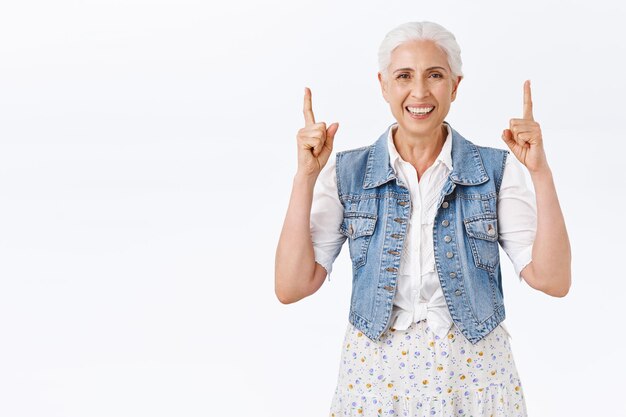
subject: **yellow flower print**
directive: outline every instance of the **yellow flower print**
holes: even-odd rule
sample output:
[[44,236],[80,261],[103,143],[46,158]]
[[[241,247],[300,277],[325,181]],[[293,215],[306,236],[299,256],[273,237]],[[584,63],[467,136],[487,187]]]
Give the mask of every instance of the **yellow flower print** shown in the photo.
[[496,373],[495,369],[494,371],[493,369],[491,372],[491,375],[495,375]]
[[353,385],[351,384],[349,384],[348,387],[350,390],[353,389]]
[[515,386],[515,388],[514,388],[517,393],[520,389],[520,387],[519,386]]
[[472,361],[471,357],[470,359],[469,357],[467,360],[467,363],[471,363]]
[[479,388],[478,391],[481,392],[485,389],[483,388]]
[[361,360],[361,362],[365,362],[365,357],[362,357]]
[[426,385],[430,382],[426,379],[422,381],[423,385]]
[[372,385],[369,383],[367,383],[366,386],[367,389],[370,389]]
[[447,392],[450,393],[452,392],[452,388],[448,388]]
[[363,410],[361,409],[359,409],[357,410],[358,414],[362,414],[363,412]]
[[398,401],[398,396],[397,395],[393,395],[393,399],[394,401]]
[[461,375],[460,378],[462,380],[464,380],[466,378],[465,375]]
[[454,336],[451,332],[449,335],[448,333],[448,338],[451,339],[455,338],[454,337]]
[[435,343],[433,342],[435,341],[430,341],[429,344],[430,347],[433,347]]
[[402,351],[402,355],[407,355],[407,351]]
[[362,337],[363,335],[363,333],[362,332],[358,332],[357,335],[357,337]]
[[388,385],[388,388],[392,388],[393,386],[393,384],[392,383],[388,383],[387,387]]
[[439,366],[436,368],[438,371],[442,371],[444,369],[443,366],[439,365],[441,366]]
[[479,356],[483,356],[483,352],[481,350],[478,354]]

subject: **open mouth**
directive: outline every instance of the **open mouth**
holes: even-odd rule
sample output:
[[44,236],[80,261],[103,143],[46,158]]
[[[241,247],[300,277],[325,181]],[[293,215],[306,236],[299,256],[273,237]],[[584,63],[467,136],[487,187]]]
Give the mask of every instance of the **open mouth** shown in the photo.
[[429,107],[411,107],[407,106],[406,109],[411,115],[418,116],[424,116],[430,113],[434,110],[435,106]]

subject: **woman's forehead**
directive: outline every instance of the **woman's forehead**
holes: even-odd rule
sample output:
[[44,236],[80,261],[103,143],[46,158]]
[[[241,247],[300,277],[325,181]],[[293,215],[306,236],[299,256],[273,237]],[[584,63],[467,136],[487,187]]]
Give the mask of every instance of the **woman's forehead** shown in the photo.
[[433,67],[441,67],[450,70],[446,53],[432,41],[426,40],[410,41],[402,43],[392,51],[391,55],[390,68],[392,71],[398,68],[413,67],[421,69]]

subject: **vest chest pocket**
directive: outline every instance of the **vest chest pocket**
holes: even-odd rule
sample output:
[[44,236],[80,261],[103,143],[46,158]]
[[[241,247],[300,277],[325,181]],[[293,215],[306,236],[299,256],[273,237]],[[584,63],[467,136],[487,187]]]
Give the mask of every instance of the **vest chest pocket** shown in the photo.
[[366,257],[369,243],[374,232],[377,218],[377,216],[369,213],[353,212],[345,212],[343,221],[340,227],[340,232],[348,237],[350,254],[354,269],[358,268],[366,263]]
[[474,260],[477,267],[491,271],[495,270],[498,265],[499,261],[498,232],[497,227],[497,217],[495,213],[486,213],[464,219],[465,229],[467,233]]

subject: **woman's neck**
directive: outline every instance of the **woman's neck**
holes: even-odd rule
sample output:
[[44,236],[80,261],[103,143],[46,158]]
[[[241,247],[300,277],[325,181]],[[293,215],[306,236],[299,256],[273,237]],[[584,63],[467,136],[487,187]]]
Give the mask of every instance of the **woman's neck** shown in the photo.
[[443,123],[440,128],[435,130],[431,135],[419,137],[413,137],[405,135],[399,125],[392,131],[394,144],[401,158],[415,167],[419,179],[423,172],[434,163],[442,148],[447,136],[447,128]]

